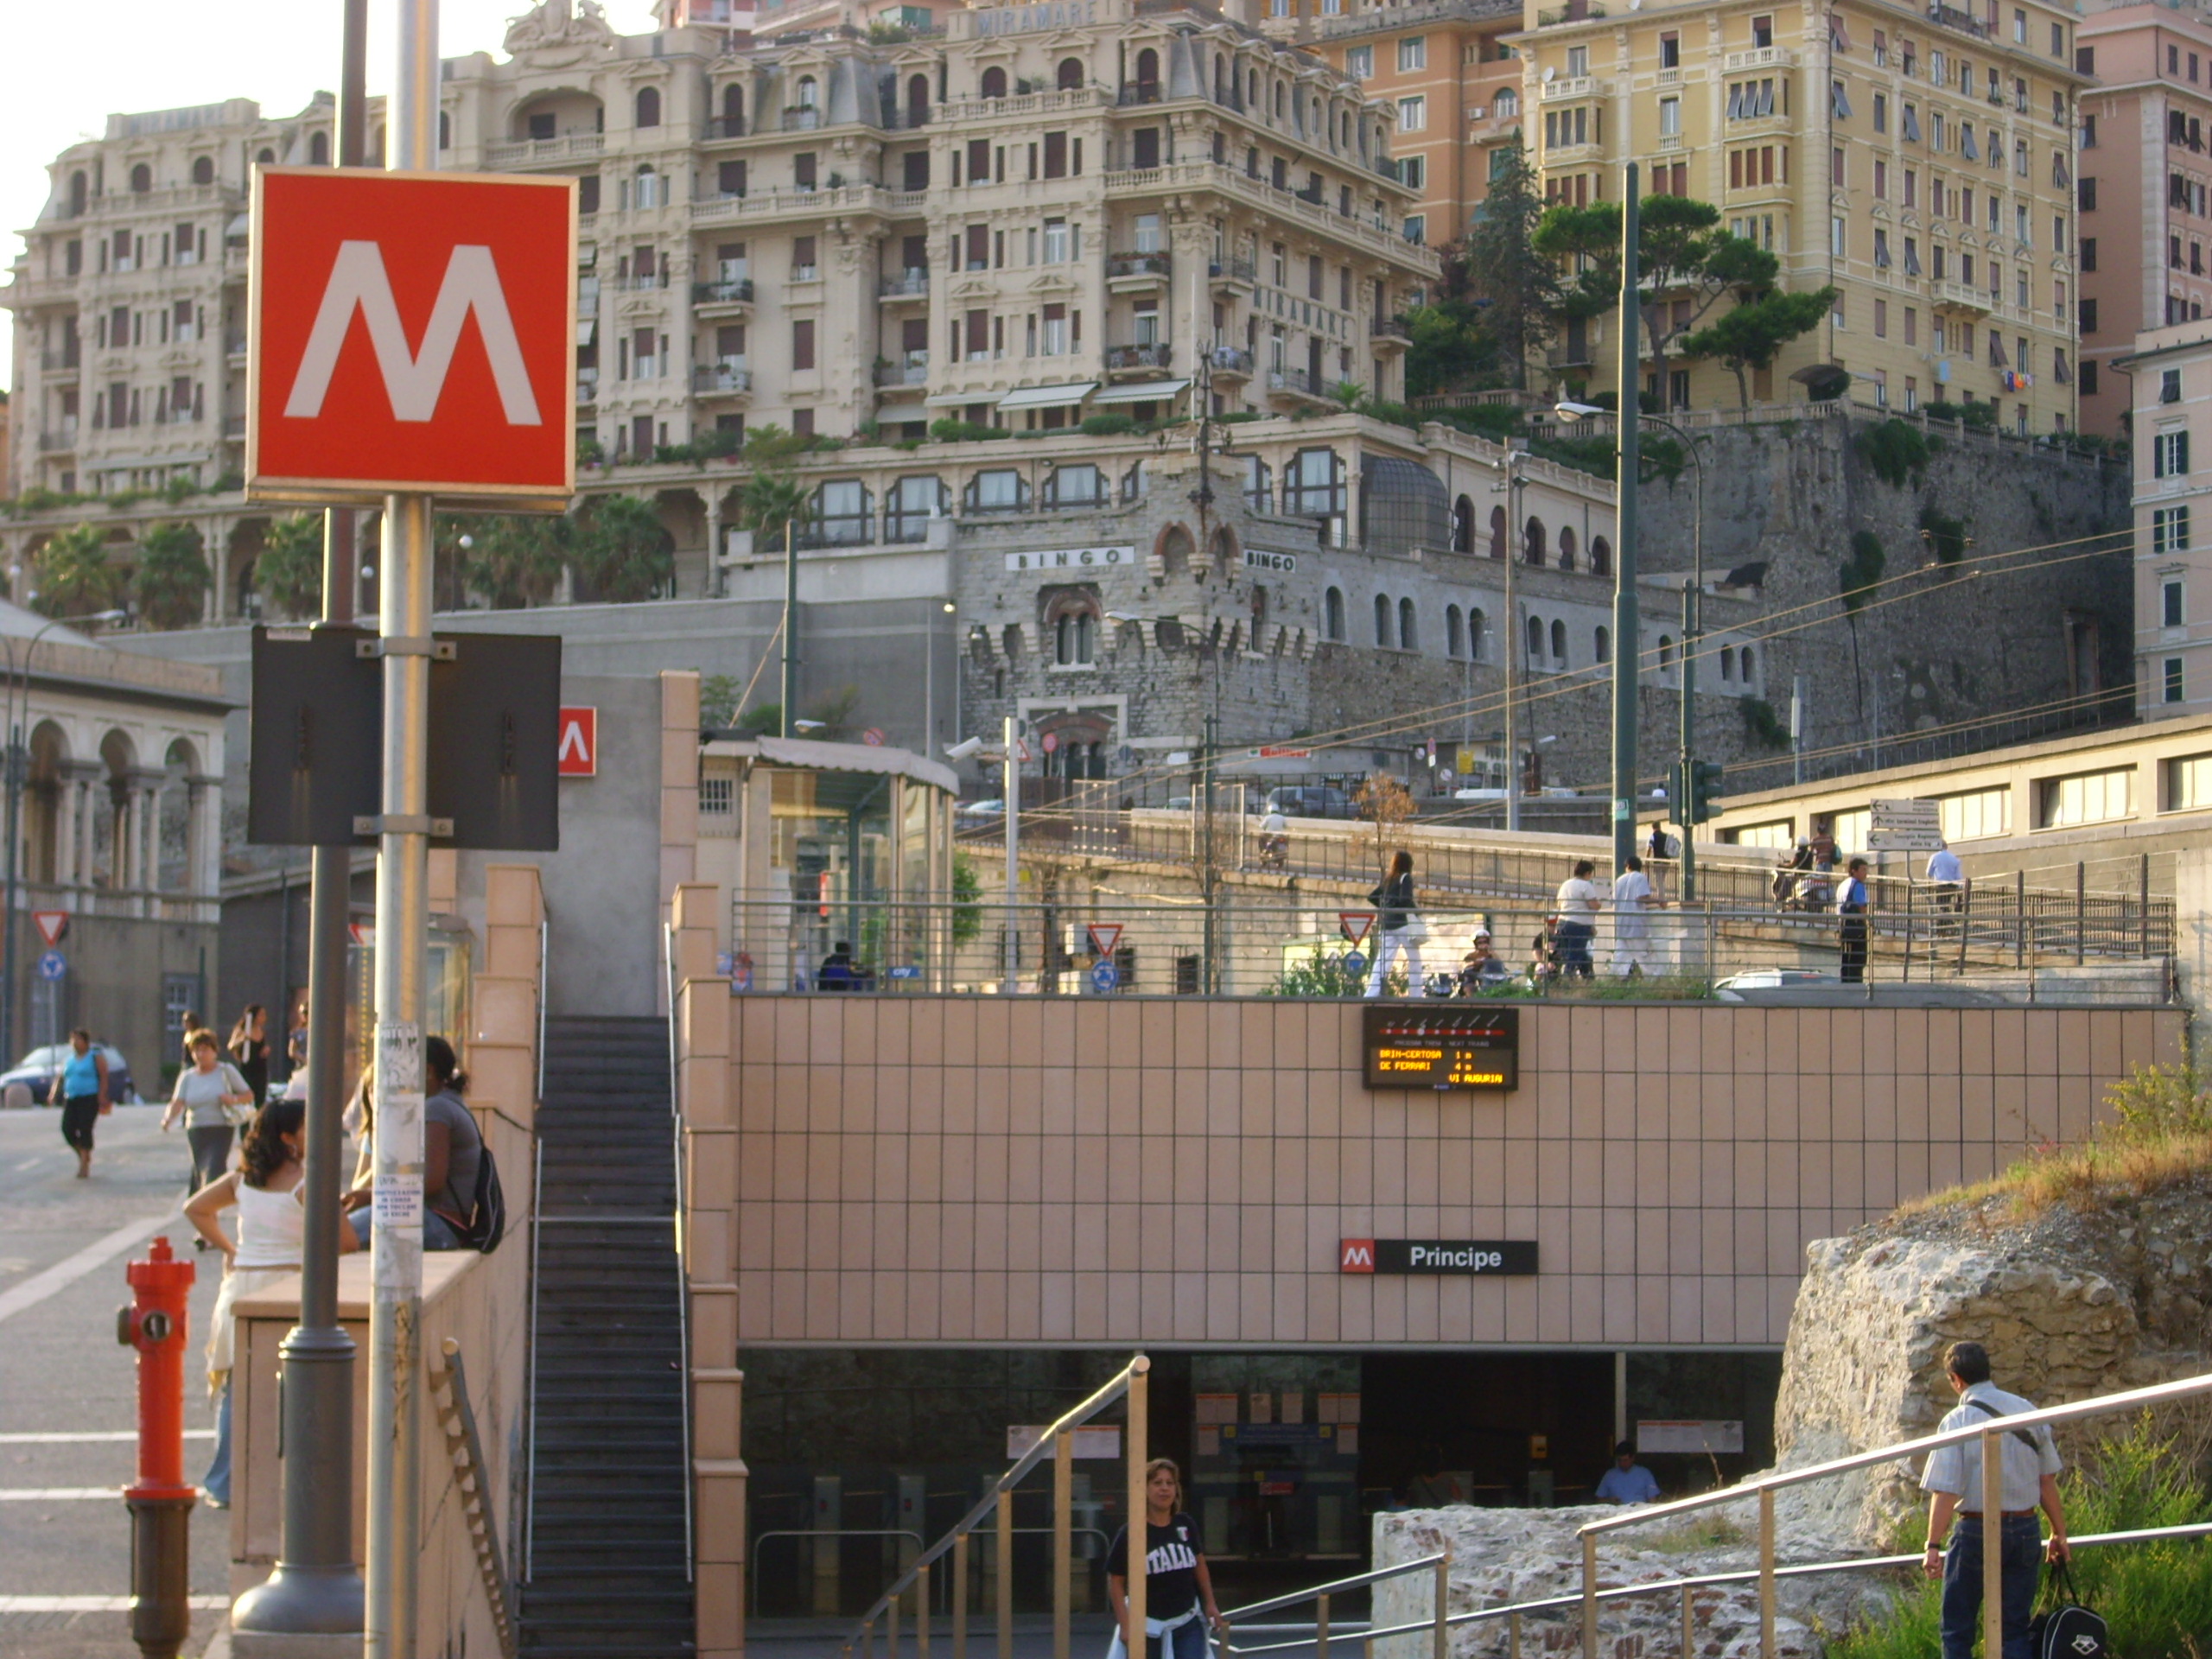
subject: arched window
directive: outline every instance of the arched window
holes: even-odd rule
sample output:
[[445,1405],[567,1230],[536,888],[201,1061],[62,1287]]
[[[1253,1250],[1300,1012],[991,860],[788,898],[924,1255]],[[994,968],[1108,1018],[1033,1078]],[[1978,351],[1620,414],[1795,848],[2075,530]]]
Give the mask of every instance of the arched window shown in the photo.
[[1399,644],[1402,649],[1411,651],[1418,649],[1416,607],[1411,597],[1401,598],[1398,607]]
[[[132,166],[130,175],[130,189],[134,194],[147,194],[152,188],[152,174],[149,165],[142,162]],[[317,159],[317,164],[327,159],[327,156]],[[317,134],[318,140],[323,140],[323,135]]]
[[1478,608],[1471,608],[1467,616],[1467,655],[1470,661],[1486,660],[1485,653],[1488,628],[1486,613]]
[[1503,561],[1507,556],[1509,533],[1509,523],[1504,505],[1495,505],[1491,517],[1489,556],[1494,560]]
[[634,125],[639,129],[657,127],[661,124],[661,95],[658,89],[649,86],[639,90],[636,96]]
[[1453,658],[1459,658],[1463,655],[1464,643],[1464,627],[1462,613],[1459,607],[1454,604],[1447,606],[1446,614],[1446,655]]
[[1138,54],[1135,71],[1139,99],[1142,102],[1156,101],[1159,97],[1159,55],[1155,49],[1146,48]]
[[1611,637],[1609,628],[1601,625],[1595,628],[1593,637],[1593,660],[1601,664],[1611,661]]
[[1719,652],[1719,675],[1723,682],[1732,682],[1735,677],[1735,650],[1731,646],[1724,645]]
[[1054,625],[1055,665],[1065,667],[1088,666],[1094,663],[1098,618],[1094,609],[1085,607],[1060,613]]
[[1673,640],[1671,636],[1662,634],[1658,641],[1658,665],[1662,673],[1669,671],[1673,665]]
[[1608,540],[1601,536],[1592,538],[1590,548],[1590,563],[1592,574],[1601,576],[1610,576],[1612,573],[1612,552]]
[[725,84],[722,89],[721,100],[721,137],[741,136],[743,131],[745,108],[745,92],[742,82],[734,80]]
[[1563,526],[1558,536],[1558,548],[1557,568],[1563,571],[1572,571],[1574,568],[1576,540],[1572,528]]
[[272,165],[275,162],[274,152],[266,147],[257,152],[257,164]]
[[1287,95],[1286,86],[1279,80],[1274,86],[1274,114],[1278,120],[1285,118],[1287,110]]
[[1510,118],[1517,113],[1518,95],[1516,91],[1510,86],[1500,87],[1495,97],[1493,110],[1494,114],[1501,118]]
[[68,199],[70,217],[79,217],[86,212],[88,203],[88,181],[86,174],[80,170],[71,175]]
[[1386,595],[1377,594],[1374,601],[1375,626],[1375,644],[1380,647],[1389,648],[1393,643],[1392,611],[1390,602]]
[[814,110],[818,107],[819,89],[817,81],[812,76],[804,76],[798,80],[796,89],[798,106],[803,110]]
[[192,181],[198,186],[211,185],[214,181],[214,164],[211,157],[200,156],[194,159],[192,168]]
[[1084,84],[1084,68],[1080,60],[1071,57],[1061,60],[1056,70],[1056,87],[1062,91],[1080,91]]
[[311,136],[309,149],[309,162],[311,165],[321,166],[328,165],[330,159],[330,141],[328,132],[318,131]]
[[1544,653],[1544,629],[1541,620],[1531,615],[1526,621],[1526,645],[1528,661],[1532,667],[1542,663]]
[[1214,60],[1213,94],[1215,103],[1226,106],[1229,103],[1226,60],[1217,54]]
[[1325,591],[1324,608],[1324,632],[1325,639],[1333,642],[1344,642],[1346,637],[1346,622],[1344,596],[1340,589],[1332,586]]
[[451,112],[442,110],[439,113],[438,147],[442,151],[451,148]]
[[998,99],[1007,97],[1007,79],[1004,67],[994,66],[985,70],[981,79],[980,97],[988,99]]
[[1755,684],[1754,660],[1753,650],[1746,645],[1740,651],[1738,665],[1741,682],[1748,688]]
[[1161,534],[1158,543],[1162,575],[1173,575],[1188,572],[1196,549],[1195,543],[1190,531],[1180,524],[1170,524]]
[[1248,71],[1248,106],[1256,113],[1260,108],[1259,78],[1255,70]]
[[1546,562],[1547,531],[1541,520],[1532,516],[1524,525],[1524,562],[1532,566],[1542,566]]
[[1474,509],[1471,498],[1463,494],[1458,498],[1454,505],[1452,518],[1452,550],[1458,553],[1469,556],[1473,552]]
[[664,194],[663,181],[651,164],[644,164],[638,168],[634,178],[633,205],[640,210],[664,205]]
[[1555,620],[1550,626],[1551,651],[1554,667],[1564,669],[1568,665],[1567,634],[1565,622]]

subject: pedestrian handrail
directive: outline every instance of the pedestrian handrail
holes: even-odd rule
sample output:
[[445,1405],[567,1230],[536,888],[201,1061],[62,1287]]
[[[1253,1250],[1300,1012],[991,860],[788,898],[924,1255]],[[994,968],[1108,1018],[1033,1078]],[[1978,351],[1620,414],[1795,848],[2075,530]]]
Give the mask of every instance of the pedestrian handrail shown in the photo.
[[468,1398],[461,1344],[448,1337],[440,1347],[443,1364],[432,1370],[429,1379],[434,1403],[453,1467],[469,1535],[504,1659],[516,1659],[518,1643],[510,1603],[506,1564],[499,1548],[495,1508],[490,1501],[488,1476],[473,1407]]
[[[1794,1470],[1775,1471],[1714,1491],[1639,1508],[1585,1523],[1577,1532],[1582,1545],[1581,1589],[1583,1659],[1596,1659],[1598,1645],[1597,1609],[1603,1592],[1598,1588],[1599,1545],[1602,1535],[1660,1520],[1679,1518],[1724,1504],[1754,1500],[1758,1507],[1758,1567],[1754,1575],[1760,1586],[1760,1654],[1766,1659],[1776,1654],[1776,1493],[1785,1489],[1977,1440],[1981,1443],[1982,1512],[2001,1514],[2002,1438],[2016,1432],[2092,1419],[2212,1394],[2212,1373],[1988,1420]],[[2000,1550],[1985,1549],[1984,1610],[1986,1651],[1995,1653],[2001,1648]]]
[[[917,1589],[918,1651],[926,1659],[930,1626],[928,1584],[931,1567],[950,1552],[953,1559],[953,1637],[955,1659],[964,1659],[967,1621],[967,1555],[969,1537],[987,1517],[996,1516],[1001,1541],[998,1581],[998,1614],[1002,1642],[1010,1642],[1012,1627],[1011,1560],[1012,1491],[1028,1473],[1050,1456],[1056,1465],[1054,1617],[1057,1652],[1065,1652],[1069,1605],[1067,1569],[1071,1531],[1070,1461],[1073,1431],[1123,1398],[1128,1401],[1122,1448],[1128,1475],[1127,1500],[1132,1521],[1145,1515],[1143,1471],[1149,1442],[1147,1399],[1148,1357],[1140,1352],[1091,1395],[1046,1427],[1031,1449],[1011,1465],[947,1533],[925,1548],[868,1609],[845,1644],[842,1652],[872,1654],[874,1625],[885,1621],[889,1659],[896,1659],[899,1601],[910,1588]],[[1144,1616],[1144,1574],[1130,1579],[1127,1613],[1133,1624]]]
[[[920,1534],[910,1529],[780,1529],[764,1531],[753,1535],[752,1547],[756,1554],[760,1545],[771,1540],[799,1540],[862,1537],[896,1537],[912,1539],[918,1551],[925,1541]],[[1071,1529],[1073,1535],[1096,1538],[1102,1556],[1111,1542],[1108,1533],[1098,1528],[1079,1527]],[[1031,1527],[1009,1529],[1016,1535],[1051,1535],[1055,1529]],[[751,1576],[753,1611],[757,1616],[761,1575],[756,1573]]]
[[[1448,1659],[1448,1578],[1451,1554],[1445,1551],[1225,1611],[1222,1616],[1231,1632],[1221,1645],[1230,1654],[1253,1655],[1313,1647],[1317,1659],[1326,1659],[1332,1634],[1342,1628],[1332,1624],[1329,1611],[1334,1596],[1417,1573],[1433,1573],[1433,1611],[1430,1619],[1378,1631],[1362,1624],[1358,1638],[1368,1644],[1382,1635],[1408,1634],[1424,1630],[1433,1632],[1433,1659]],[[1241,1647],[1234,1639],[1236,1627],[1245,1618],[1311,1600],[1318,1604],[1313,1637]],[[1268,1633],[1291,1627],[1264,1627]]]
[[680,1243],[685,1233],[681,1219],[684,1190],[683,1118],[681,1098],[680,1042],[677,1026],[680,988],[676,964],[674,925],[664,922],[662,927],[664,982],[668,997],[667,1015],[671,1118],[671,1151],[679,1246],[677,1262],[680,1376],[683,1381],[683,1402],[679,1411],[684,1519],[684,1566],[688,1583],[696,1579],[692,1412],[691,1354],[689,1336],[689,1276]]

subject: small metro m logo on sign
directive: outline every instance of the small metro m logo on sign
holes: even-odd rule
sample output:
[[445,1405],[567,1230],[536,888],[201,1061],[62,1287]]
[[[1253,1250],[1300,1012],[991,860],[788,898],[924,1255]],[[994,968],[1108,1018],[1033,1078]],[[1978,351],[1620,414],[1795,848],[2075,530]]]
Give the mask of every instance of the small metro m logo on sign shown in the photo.
[[389,493],[423,493],[508,505],[563,505],[574,489],[575,187],[573,179],[389,173],[363,169],[256,168],[249,325],[247,493],[257,499],[372,501]]
[[1377,1270],[1375,1242],[1372,1238],[1340,1240],[1340,1273],[1372,1274]]
[[556,775],[562,777],[592,777],[596,775],[597,738],[595,706],[564,706],[559,709]]

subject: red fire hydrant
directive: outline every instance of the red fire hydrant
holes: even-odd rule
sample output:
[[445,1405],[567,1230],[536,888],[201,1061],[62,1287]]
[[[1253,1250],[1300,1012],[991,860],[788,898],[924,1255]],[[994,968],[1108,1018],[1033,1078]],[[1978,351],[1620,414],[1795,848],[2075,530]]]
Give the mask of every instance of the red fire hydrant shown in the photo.
[[148,1659],[175,1659],[189,1630],[188,1520],[197,1493],[183,1477],[183,1389],[189,1294],[196,1275],[194,1262],[174,1259],[167,1236],[156,1236],[147,1260],[126,1265],[135,1301],[118,1310],[118,1341],[137,1350],[139,1447],[137,1481],[124,1493],[132,1517],[132,1637]]

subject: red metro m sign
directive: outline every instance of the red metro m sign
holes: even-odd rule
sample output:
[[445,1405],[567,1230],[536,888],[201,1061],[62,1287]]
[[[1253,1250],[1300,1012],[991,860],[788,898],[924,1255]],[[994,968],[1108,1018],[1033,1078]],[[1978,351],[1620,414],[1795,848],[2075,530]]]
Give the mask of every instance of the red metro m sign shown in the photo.
[[260,167],[254,171],[248,346],[247,493],[254,499],[374,503],[385,494],[419,493],[503,506],[563,508],[574,488],[576,194],[574,179]]

